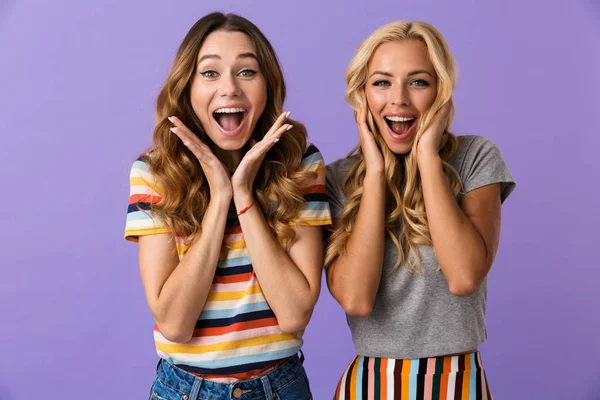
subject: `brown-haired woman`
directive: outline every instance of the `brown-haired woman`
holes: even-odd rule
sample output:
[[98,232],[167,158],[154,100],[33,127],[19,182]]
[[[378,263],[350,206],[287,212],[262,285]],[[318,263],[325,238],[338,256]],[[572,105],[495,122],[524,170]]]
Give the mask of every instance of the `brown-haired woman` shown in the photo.
[[330,223],[329,207],[324,192],[324,163],[319,151],[306,141],[305,128],[282,111],[286,87],[273,47],[256,26],[242,17],[231,14],[212,13],[200,19],[190,30],[179,48],[174,63],[157,101],[157,118],[152,149],[137,160],[131,170],[131,191],[125,236],[128,240],[139,241],[139,264],[147,301],[156,322],[154,337],[160,360],[150,398],[181,399],[311,399],[307,378],[298,354],[302,343],[302,335],[318,297],[323,259],[321,226]]

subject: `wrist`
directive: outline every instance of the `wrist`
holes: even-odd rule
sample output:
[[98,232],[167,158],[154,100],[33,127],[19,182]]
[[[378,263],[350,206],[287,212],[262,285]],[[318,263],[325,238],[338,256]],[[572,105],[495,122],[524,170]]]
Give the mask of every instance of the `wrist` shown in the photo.
[[372,166],[374,165],[367,165],[366,168],[366,176],[371,176],[376,177],[381,176],[385,177],[385,168],[382,162],[382,165]]
[[230,204],[232,199],[232,193],[229,191],[219,191],[215,192],[211,191],[210,196],[210,202],[222,207],[229,207]]
[[418,147],[417,150],[417,162],[421,163],[422,162],[426,163],[429,162],[434,162],[441,159],[440,154],[439,156],[439,151],[433,148],[429,148],[423,147],[425,148]]
[[247,207],[254,202],[254,197],[251,191],[247,190],[240,190],[236,191],[234,190],[233,200],[237,211],[238,212]]
[[233,197],[240,196],[244,196],[249,194],[252,195],[252,185],[250,185],[242,183],[232,182],[232,187]]
[[417,157],[417,163],[420,170],[431,168],[442,167],[442,160],[438,153],[434,152],[420,152]]
[[385,174],[383,170],[379,171],[367,171],[364,180],[363,185],[370,187],[368,188],[385,187],[386,179]]

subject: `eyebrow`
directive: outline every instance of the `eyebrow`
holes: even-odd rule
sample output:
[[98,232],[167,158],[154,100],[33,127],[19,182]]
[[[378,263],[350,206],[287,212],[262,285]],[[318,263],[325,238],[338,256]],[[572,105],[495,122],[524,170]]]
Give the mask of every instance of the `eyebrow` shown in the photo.
[[[413,71],[407,74],[407,76],[413,76],[419,74],[424,73],[433,77],[433,76],[429,71],[425,70],[415,70],[417,71]],[[369,78],[376,74],[381,75],[388,77],[392,77],[394,76],[390,73],[382,71],[374,71],[369,77]]]
[[[254,53],[250,52],[245,52],[247,53],[241,53],[235,58],[240,59],[251,58],[257,61],[258,63],[258,59],[257,57]],[[214,54],[208,54],[203,56],[198,60],[198,64],[207,59],[214,59],[221,60],[221,56]]]
[[424,73],[433,77],[433,76],[429,71],[425,70],[418,70],[410,72],[407,76],[411,76],[419,74]]
[[393,75],[389,73],[381,71],[374,71],[369,77],[369,78],[373,76],[374,75],[381,75],[389,77],[393,77]]

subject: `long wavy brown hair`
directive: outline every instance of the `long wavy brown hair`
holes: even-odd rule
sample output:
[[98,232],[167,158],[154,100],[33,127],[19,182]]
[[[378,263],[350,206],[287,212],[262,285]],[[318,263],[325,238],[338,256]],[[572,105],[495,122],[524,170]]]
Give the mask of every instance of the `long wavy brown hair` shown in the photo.
[[[257,123],[252,136],[257,142],[261,140],[282,112],[286,91],[283,75],[274,50],[268,40],[256,26],[243,17],[233,14],[211,13],[198,20],[186,35],[177,52],[171,69],[157,99],[156,114],[156,124],[153,135],[153,142],[147,162],[161,194],[161,200],[152,207],[152,213],[173,230],[177,236],[193,240],[201,231],[201,223],[210,200],[210,190],[199,161],[180,139],[170,132],[169,116],[176,116],[209,147],[213,145],[192,107],[190,96],[190,88],[196,71],[197,57],[206,37],[214,31],[240,32],[248,35],[255,47],[260,68],[266,81],[267,99],[265,108]],[[253,190],[258,205],[265,215],[274,233],[279,237],[293,240],[294,234],[288,224],[298,216],[304,202],[302,183],[315,177],[315,173],[299,171],[306,146],[306,129],[297,121],[288,120],[293,126],[267,154],[256,177]]]
[[[413,273],[421,271],[420,259],[417,244],[432,244],[425,208],[423,192],[416,159],[416,146],[425,129],[430,125],[436,113],[444,104],[449,103],[451,108],[446,128],[443,135],[439,153],[443,161],[443,168],[449,184],[456,197],[462,190],[462,183],[457,171],[446,161],[458,150],[458,139],[447,130],[451,123],[454,112],[452,94],[457,78],[457,71],[454,58],[445,40],[438,30],[429,24],[422,22],[397,21],[386,25],[375,31],[361,43],[346,72],[346,100],[357,113],[366,102],[365,88],[367,80],[368,64],[377,48],[384,43],[402,41],[419,41],[425,45],[437,76],[437,95],[433,104],[420,120],[412,149],[407,155],[395,155],[386,144],[377,127],[370,112],[368,114],[367,123],[382,153],[385,167],[386,189],[386,216],[385,225],[386,233],[398,248],[398,257],[395,267],[405,263],[408,272]],[[347,197],[340,223],[332,232],[324,263],[329,264],[344,251],[356,220],[362,196],[366,167],[361,148],[357,145],[348,156],[355,157],[357,161],[350,170],[344,184],[344,190]]]

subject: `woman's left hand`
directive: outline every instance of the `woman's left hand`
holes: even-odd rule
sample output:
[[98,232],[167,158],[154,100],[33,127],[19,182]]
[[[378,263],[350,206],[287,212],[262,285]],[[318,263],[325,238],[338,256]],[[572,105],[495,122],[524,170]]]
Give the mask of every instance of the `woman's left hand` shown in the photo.
[[244,156],[235,171],[231,179],[234,196],[234,201],[236,197],[252,197],[252,190],[254,181],[261,164],[264,159],[266,154],[287,130],[291,129],[292,125],[288,124],[284,124],[290,114],[289,112],[283,112],[279,117],[269,131],[268,131],[260,142],[252,144],[252,146]]
[[417,144],[417,159],[419,160],[428,157],[435,156],[439,156],[440,145],[442,137],[447,125],[447,121],[450,110],[450,102],[444,104],[434,117],[430,125],[425,131]]

